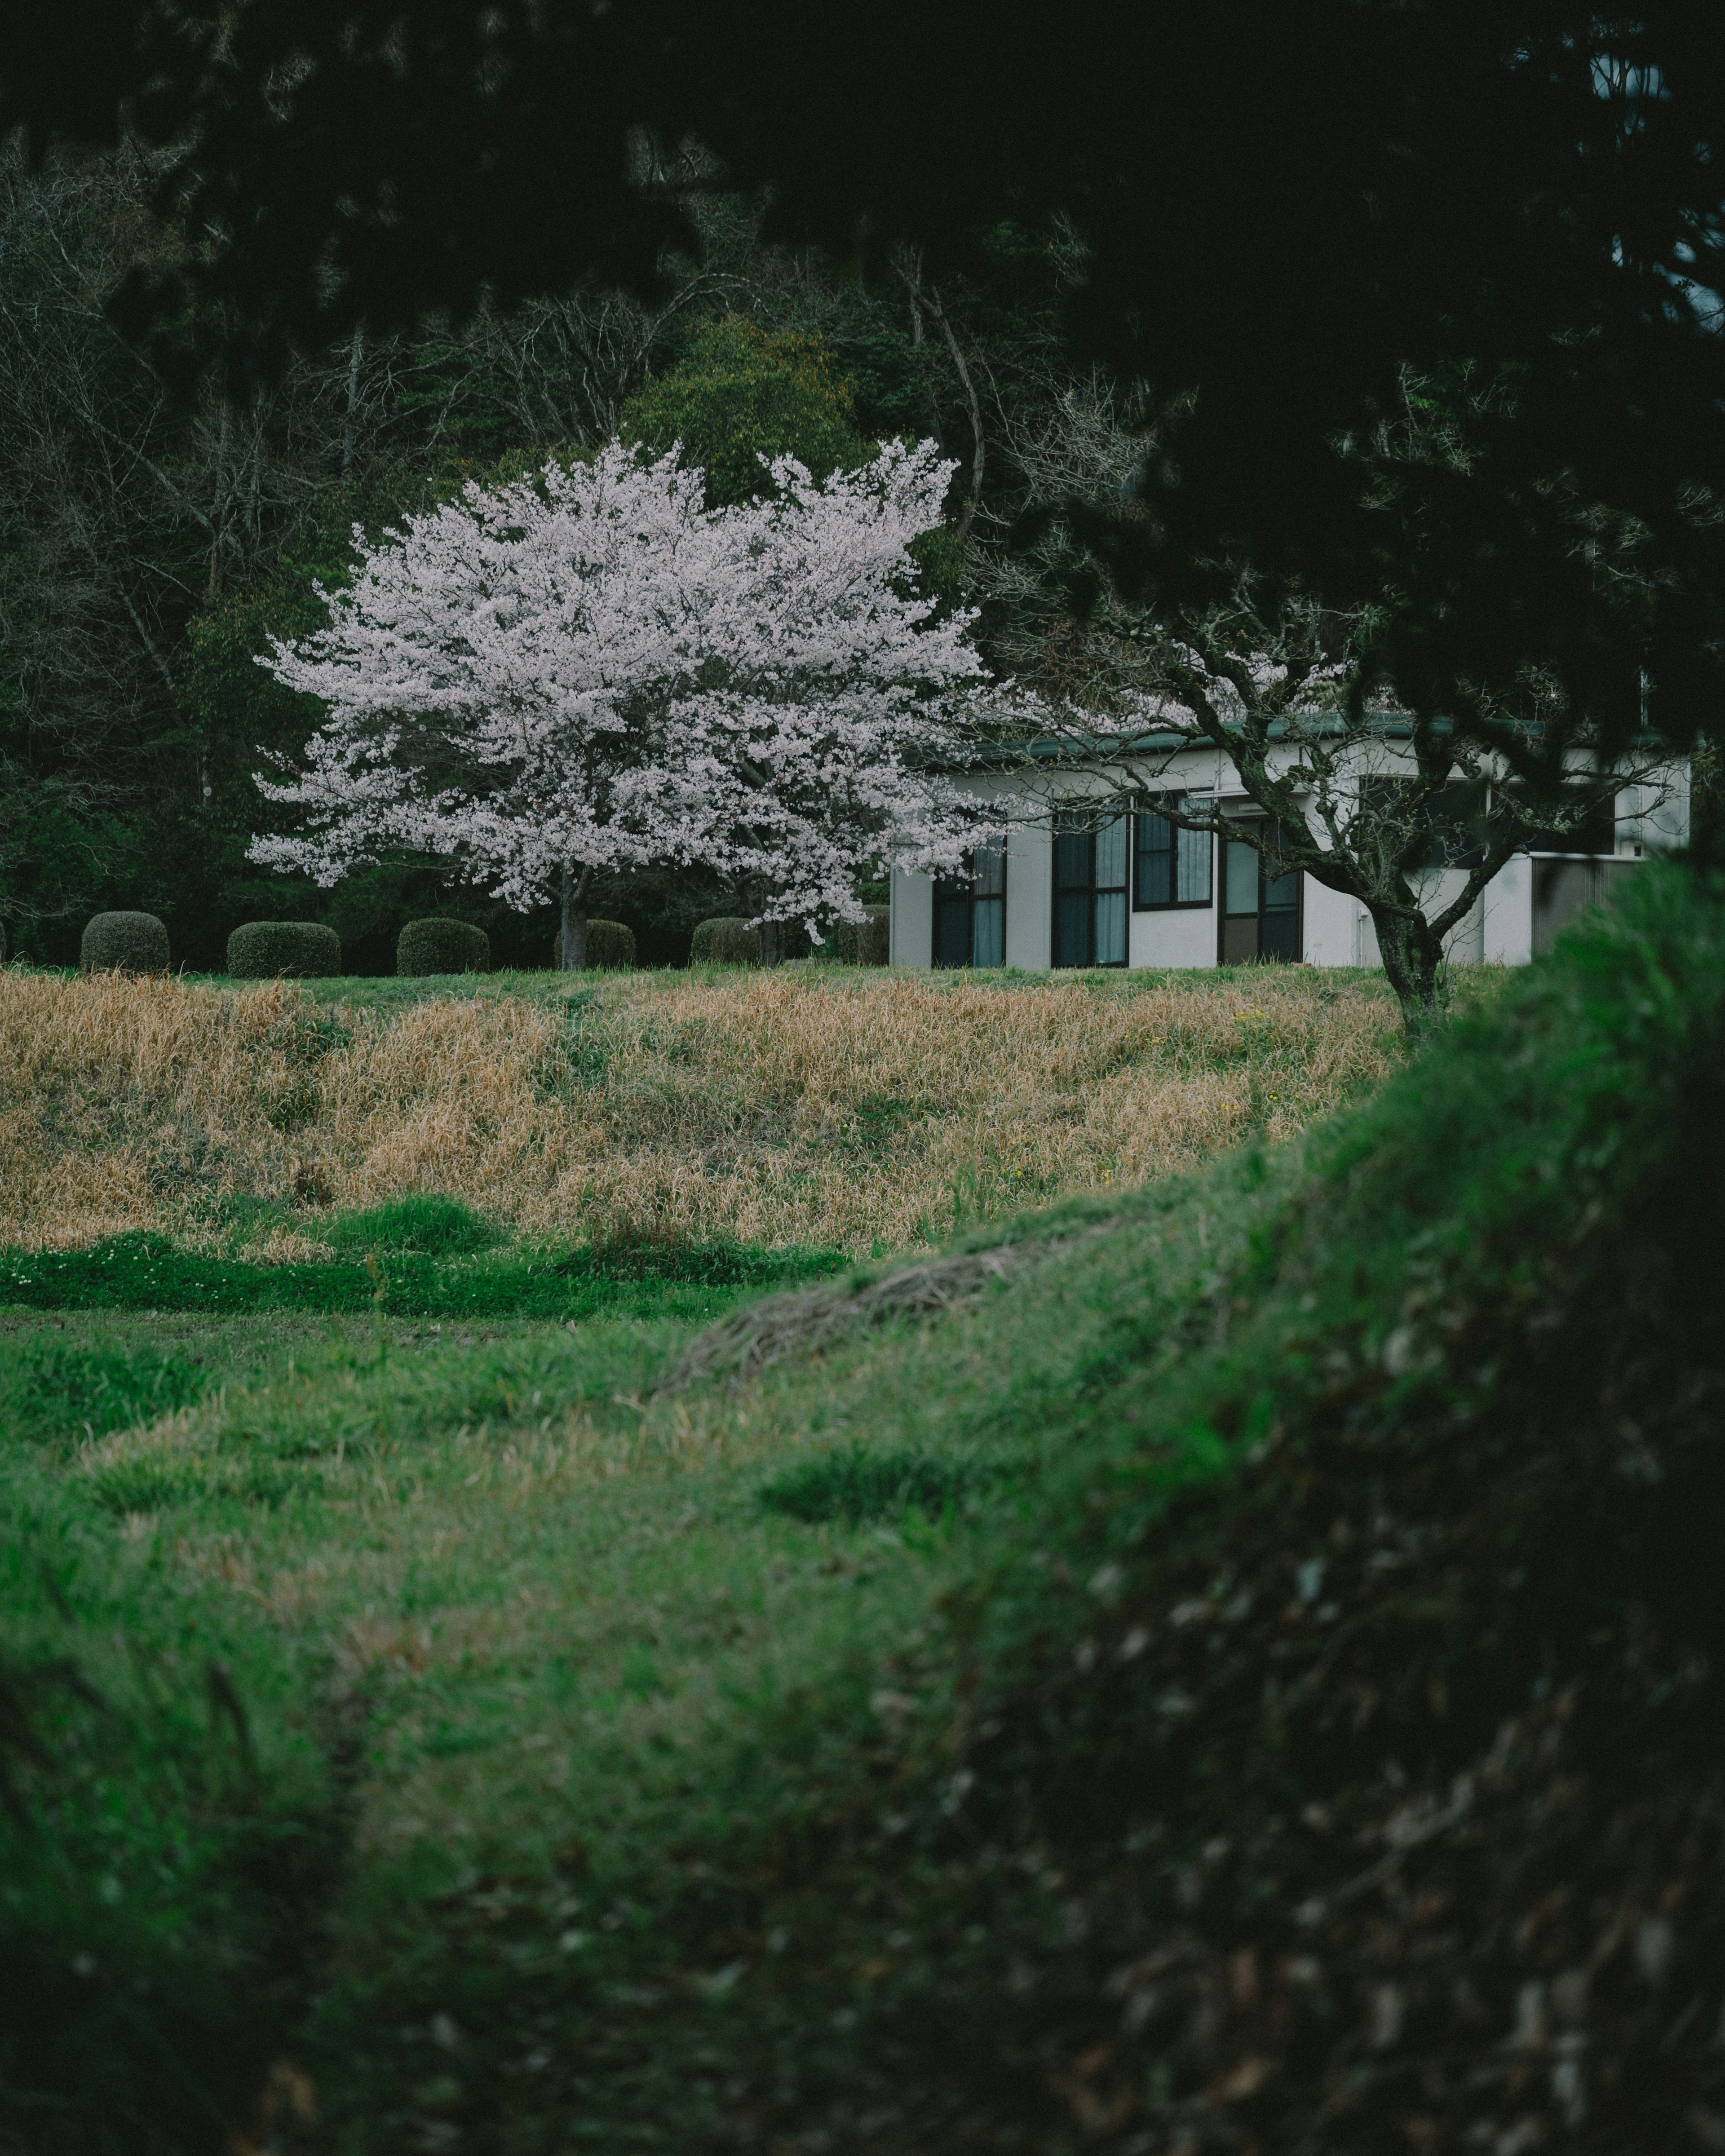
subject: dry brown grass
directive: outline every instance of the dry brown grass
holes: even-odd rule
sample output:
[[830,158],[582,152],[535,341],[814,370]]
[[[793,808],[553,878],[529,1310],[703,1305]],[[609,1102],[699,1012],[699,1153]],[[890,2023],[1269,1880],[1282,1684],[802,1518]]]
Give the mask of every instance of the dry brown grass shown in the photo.
[[126,1229],[156,1228],[207,1241],[236,1195],[292,1206],[256,1251],[279,1259],[311,1254],[327,1214],[414,1189],[445,1192],[533,1238],[631,1231],[846,1248],[904,1248],[1055,1194],[1143,1181],[1191,1165],[1256,1128],[1285,1137],[1383,1075],[1397,1053],[1395,1012],[1378,983],[1295,968],[1230,976],[989,980],[799,970],[769,977],[623,976],[584,1005],[510,999],[422,1003],[401,1011],[321,1011],[296,989],[272,983],[238,995],[164,978],[66,978],[0,971],[0,1243],[75,1246]]

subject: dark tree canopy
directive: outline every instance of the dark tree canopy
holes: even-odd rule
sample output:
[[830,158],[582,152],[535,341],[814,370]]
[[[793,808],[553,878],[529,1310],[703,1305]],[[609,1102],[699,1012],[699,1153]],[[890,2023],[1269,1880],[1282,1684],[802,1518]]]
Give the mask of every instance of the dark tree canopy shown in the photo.
[[[357,319],[380,326],[490,290],[505,300],[590,272],[650,283],[697,143],[740,185],[771,187],[778,228],[849,248],[865,276],[906,242],[939,272],[999,218],[1074,226],[1089,254],[1076,342],[1168,402],[1197,390],[1110,546],[1121,571],[1180,596],[1202,588],[1224,556],[1349,605],[1389,598],[1382,658],[1404,692],[1484,709],[1532,664],[1620,738],[1647,708],[1675,741],[1717,723],[1725,623],[1725,343],[1717,326],[1725,277],[1725,12],[1703,0],[1656,0],[1621,16],[1569,0],[1312,0],[1299,8],[1101,3],[1050,20],[965,3],[852,14],[769,0],[745,10],[688,1],[424,0],[409,12],[335,0],[162,0],[156,8],[37,10],[8,34],[11,105],[39,129],[99,130],[123,100],[146,136],[189,146],[167,187],[182,231],[208,235],[159,287],[134,292],[140,320],[220,336],[238,378]],[[1408,382],[1449,421],[1445,454],[1395,435]]]
[[769,334],[737,316],[726,316],[703,324],[680,362],[644,385],[624,406],[620,430],[623,438],[662,454],[680,444],[684,462],[705,470],[708,506],[736,504],[771,492],[773,483],[762,459],[792,454],[817,478],[862,464],[869,449],[858,430],[852,393],[820,339],[789,332]]

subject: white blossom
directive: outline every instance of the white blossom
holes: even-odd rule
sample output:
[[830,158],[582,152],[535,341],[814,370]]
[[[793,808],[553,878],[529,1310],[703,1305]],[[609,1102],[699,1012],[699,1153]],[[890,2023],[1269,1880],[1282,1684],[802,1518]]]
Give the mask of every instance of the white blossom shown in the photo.
[[451,857],[514,906],[530,906],[565,869],[703,862],[752,894],[760,918],[824,922],[859,915],[855,882],[884,855],[916,867],[951,867],[1000,816],[964,793],[957,776],[969,755],[968,699],[983,671],[968,639],[971,618],[920,597],[909,542],[937,523],[952,467],[927,444],[884,444],[869,465],[819,482],[788,457],[771,465],[776,492],[762,502],[705,511],[701,475],[670,455],[650,463],[614,443],[589,462],[547,465],[534,479],[464,493],[369,544],[356,527],[357,566],[347,588],[326,592],[327,626],[261,659],[284,685],[321,698],[328,714],[295,767],[261,790],[305,812],[299,834],[254,839],[252,857],[331,882],[382,849],[398,845]]

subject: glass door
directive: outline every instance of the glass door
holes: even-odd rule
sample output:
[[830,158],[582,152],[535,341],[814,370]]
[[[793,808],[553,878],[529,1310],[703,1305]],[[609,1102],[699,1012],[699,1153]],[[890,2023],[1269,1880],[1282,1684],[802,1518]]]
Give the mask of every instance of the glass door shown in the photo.
[[1274,960],[1293,963],[1301,957],[1299,871],[1283,870],[1247,842],[1230,839],[1225,848],[1224,896],[1220,959],[1224,965]]
[[1125,966],[1127,959],[1128,818],[1125,814],[1101,818],[1080,811],[1067,811],[1056,819],[1055,839],[1055,882],[1052,964],[1056,968]]

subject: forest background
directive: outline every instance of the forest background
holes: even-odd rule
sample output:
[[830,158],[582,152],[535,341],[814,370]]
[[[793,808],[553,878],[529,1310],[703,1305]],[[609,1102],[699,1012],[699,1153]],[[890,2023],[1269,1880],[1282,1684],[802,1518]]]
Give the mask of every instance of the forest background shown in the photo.
[[[882,437],[932,435],[958,463],[946,528],[925,542],[923,576],[949,602],[964,596],[973,537],[1009,529],[1027,493],[1013,443],[1037,434],[1064,393],[1062,316],[1079,268],[1075,247],[1005,224],[981,236],[965,281],[932,287],[908,254],[865,278],[829,251],[767,245],[750,203],[716,190],[696,198],[698,255],[673,257],[655,303],[591,286],[389,337],[357,334],[263,386],[208,380],[187,403],[116,328],[110,304],[129,275],[187,244],[148,213],[149,160],[129,147],[31,172],[16,154],[0,167],[0,920],[11,952],[42,963],[74,963],[83,922],[102,908],[141,908],[164,920],[177,964],[219,971],[229,931],[253,918],[322,920],[341,934],[349,973],[388,973],[403,923],[433,911],[481,925],[501,965],[549,964],[554,911],[515,914],[441,862],[397,855],[325,891],[249,862],[248,842],[280,821],[253,782],[263,752],[294,752],[319,716],[254,662],[272,636],[302,634],[321,618],[316,586],[341,578],[356,522],[371,534],[475,478],[519,475],[553,455],[582,454],[619,433],[662,449],[678,438],[709,472],[709,500],[738,500],[757,484],[757,453],[792,449],[818,471],[860,461]],[[593,911],[630,925],[643,964],[683,963],[696,921],[736,906],[712,876],[691,870],[613,876],[593,892]]]

